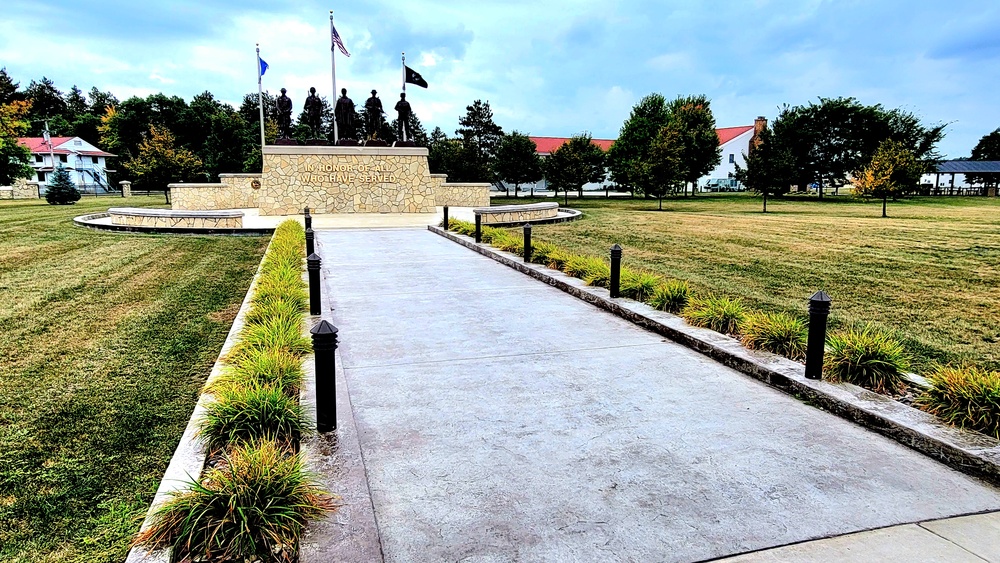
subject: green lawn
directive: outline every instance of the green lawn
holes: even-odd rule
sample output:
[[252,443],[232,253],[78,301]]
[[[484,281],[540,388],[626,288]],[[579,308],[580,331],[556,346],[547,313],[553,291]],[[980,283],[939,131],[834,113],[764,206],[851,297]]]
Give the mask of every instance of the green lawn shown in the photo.
[[[123,199],[86,197],[73,206],[49,206],[42,200],[0,202],[0,511],[0,560],[16,562],[122,562],[132,534],[136,531],[183,430],[265,248],[267,238],[246,238],[105,234],[74,226],[71,217],[125,203]],[[162,197],[128,199],[128,205],[162,206]]]
[[[887,220],[880,218],[881,201],[866,203],[847,196],[818,200],[771,200],[768,214],[761,214],[761,199],[747,194],[702,194],[696,197],[664,200],[664,211],[658,213],[656,200],[570,199],[570,206],[584,211],[584,218],[575,222],[534,228],[533,239],[556,243],[578,253],[605,254],[614,242],[623,245],[626,264],[689,281],[696,294],[714,293],[743,298],[751,307],[805,313],[808,296],[823,288],[833,297],[833,325],[869,321],[898,331],[913,354],[917,371],[926,369],[931,361],[954,362],[968,361],[993,369],[1000,369],[1000,313],[997,308],[1000,290],[1000,198],[925,198],[889,203]],[[494,199],[494,204],[513,203],[513,199]]]

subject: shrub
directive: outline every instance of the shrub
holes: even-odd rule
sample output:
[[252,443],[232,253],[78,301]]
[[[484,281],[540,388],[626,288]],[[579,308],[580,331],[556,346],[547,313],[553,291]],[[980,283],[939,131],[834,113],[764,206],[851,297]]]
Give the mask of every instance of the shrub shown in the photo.
[[662,279],[658,276],[647,272],[637,272],[623,268],[621,272],[621,281],[620,290],[622,296],[643,302],[648,301],[661,283]]
[[824,372],[831,380],[849,382],[880,393],[901,391],[905,386],[903,372],[908,368],[908,360],[903,345],[889,333],[870,326],[859,329],[850,329],[830,335],[827,340],[827,352],[825,357]]
[[732,299],[724,297],[709,297],[704,299],[691,299],[687,307],[683,310],[682,315],[689,323],[695,326],[702,327],[726,334],[734,334],[738,333],[740,323],[745,315],[741,299]]
[[215,400],[209,403],[199,426],[199,434],[210,448],[222,448],[232,444],[265,438],[288,444],[298,440],[306,426],[302,409],[297,399],[276,386],[262,385],[252,382],[234,382],[228,385],[218,387],[215,391]]
[[915,405],[951,424],[980,431],[996,438],[1000,438],[1000,372],[987,370],[971,366],[965,367],[938,366],[927,378],[931,386],[917,398]]
[[219,466],[208,470],[203,482],[189,482],[189,489],[172,493],[170,498],[154,512],[151,525],[139,533],[133,543],[153,548],[174,547],[177,560],[212,561],[257,561],[272,562],[292,560],[295,547],[307,521],[335,509],[332,497],[315,485],[313,476],[306,471],[301,456],[286,453],[276,442],[260,441],[234,447]]
[[655,309],[672,313],[679,313],[688,303],[690,293],[688,284],[684,281],[678,280],[668,280],[656,287],[648,302]]
[[795,360],[805,359],[807,336],[807,324],[801,319],[785,313],[761,313],[748,313],[739,327],[742,344],[749,348],[768,351]]
[[563,267],[563,271],[568,275],[585,280],[588,284],[601,287],[607,287],[610,279],[610,265],[601,258],[593,256],[571,255],[564,260]]
[[49,183],[46,188],[45,198],[48,203],[54,205],[63,205],[72,204],[81,199],[81,194],[76,187],[66,169],[60,164],[56,169]]
[[209,390],[214,392],[233,384],[255,384],[265,386],[272,386],[282,390],[292,396],[296,396],[299,390],[304,376],[300,359],[287,352],[279,350],[250,350],[239,357],[232,365],[228,367],[212,385]]
[[523,237],[506,230],[500,229],[495,230],[499,232],[494,232],[490,244],[499,250],[516,254],[523,257],[523,248],[524,246]]

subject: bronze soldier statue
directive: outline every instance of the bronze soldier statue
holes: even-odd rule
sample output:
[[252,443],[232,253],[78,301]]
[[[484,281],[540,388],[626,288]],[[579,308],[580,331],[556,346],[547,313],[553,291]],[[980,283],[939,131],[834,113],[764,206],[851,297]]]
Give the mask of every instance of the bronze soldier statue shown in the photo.
[[398,134],[401,141],[413,141],[409,125],[409,120],[411,113],[411,107],[405,98],[405,93],[400,93],[400,99],[394,108],[398,113],[398,117],[397,121],[399,129]]
[[377,93],[373,88],[370,98],[366,100],[365,107],[367,121],[366,126],[366,131],[370,140],[376,140],[380,139],[383,109],[380,99],[376,97]]
[[289,132],[291,120],[292,105],[292,101],[286,94],[286,89],[281,87],[281,94],[276,100],[278,127],[278,139],[290,139]]
[[348,97],[346,88],[342,88],[341,92],[341,96],[337,101],[335,108],[335,118],[338,128],[338,137],[341,139],[354,139],[356,134],[354,121],[355,111],[355,106],[352,100]]
[[320,138],[322,133],[322,112],[323,104],[321,99],[317,96],[315,87],[309,88],[309,94],[304,103],[304,110],[306,114],[313,139]]

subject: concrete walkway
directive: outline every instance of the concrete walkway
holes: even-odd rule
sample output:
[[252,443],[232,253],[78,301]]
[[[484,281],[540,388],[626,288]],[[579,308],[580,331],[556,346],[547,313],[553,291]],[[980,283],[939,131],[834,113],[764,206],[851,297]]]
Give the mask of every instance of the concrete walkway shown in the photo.
[[689,350],[650,333],[425,230],[318,231],[330,311],[323,313],[340,328],[341,360],[349,389],[385,561],[698,561],[876,528],[1000,509],[1000,491],[846,421],[809,406]]

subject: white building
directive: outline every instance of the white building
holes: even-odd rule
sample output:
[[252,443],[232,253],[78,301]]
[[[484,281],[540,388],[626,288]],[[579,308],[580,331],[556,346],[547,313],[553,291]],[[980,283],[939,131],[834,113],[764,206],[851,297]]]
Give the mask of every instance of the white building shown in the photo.
[[32,166],[36,177],[28,179],[28,183],[38,184],[40,194],[45,194],[45,188],[56,168],[61,165],[68,171],[72,180],[82,193],[104,193],[118,191],[109,186],[107,173],[116,171],[107,169],[107,159],[116,155],[103,151],[79,137],[51,137],[51,144],[43,138],[18,138],[19,142],[30,149],[32,153]]
[[749,154],[751,145],[757,137],[767,126],[767,120],[763,117],[758,117],[753,125],[721,128],[716,130],[720,140],[721,160],[719,165],[707,175],[698,181],[699,188],[704,191],[721,191],[744,190],[743,186],[735,180],[736,166],[746,167],[745,155]]

